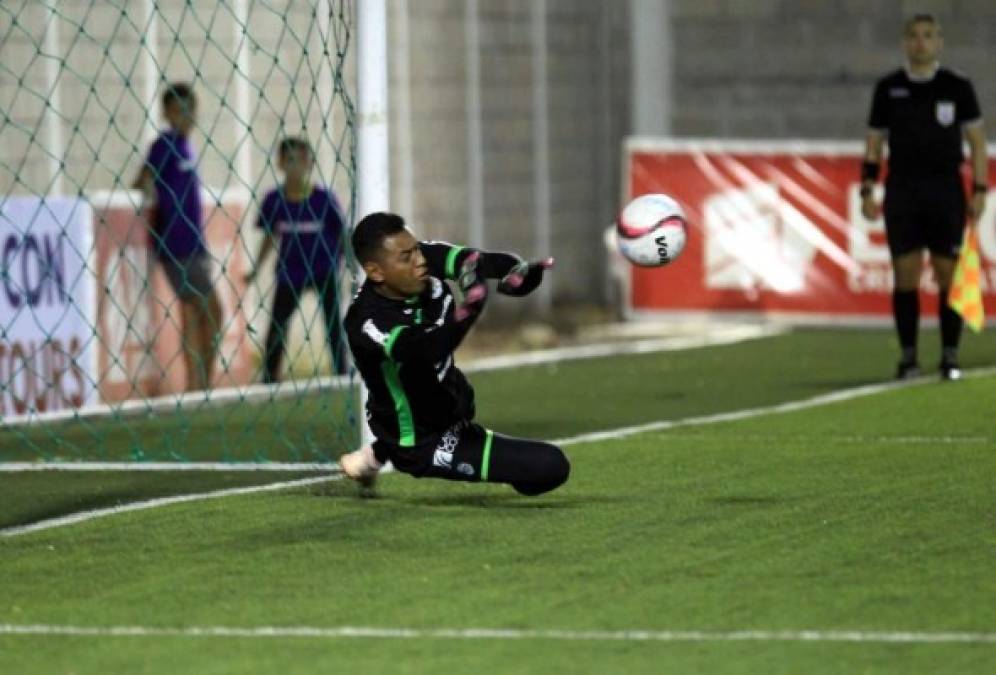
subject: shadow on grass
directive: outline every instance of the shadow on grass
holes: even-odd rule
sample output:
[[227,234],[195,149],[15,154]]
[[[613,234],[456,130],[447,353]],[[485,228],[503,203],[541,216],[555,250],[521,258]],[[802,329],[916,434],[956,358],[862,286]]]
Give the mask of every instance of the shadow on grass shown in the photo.
[[[14,491],[0,497],[0,529],[21,526],[80,513],[175,497],[196,497],[227,489],[250,488],[278,481],[274,476],[213,473],[204,475],[144,474],[111,473],[100,475],[77,474],[69,473],[56,475],[22,474]],[[291,480],[324,475],[311,473],[279,474],[280,480]]]
[[58,501],[50,501],[36,508],[21,509],[16,513],[0,516],[0,529],[24,526],[51,519],[72,515],[78,513],[103,509],[124,505],[149,499],[149,493],[136,489],[81,496]]
[[810,390],[816,395],[866,386],[886,383],[894,381],[891,365],[888,369],[883,369],[880,377],[867,377],[842,379],[838,378],[814,379],[797,380],[785,385],[796,390]]
[[632,497],[620,496],[563,494],[556,491],[543,495],[532,497],[518,494],[509,485],[506,492],[496,493],[492,485],[482,489],[488,492],[472,493],[464,492],[445,494],[434,492],[430,494],[412,494],[407,487],[400,490],[392,489],[392,486],[379,486],[375,498],[360,498],[357,485],[347,482],[338,481],[313,487],[309,492],[314,497],[354,500],[358,502],[370,501],[385,505],[408,505],[432,508],[545,509],[574,508],[597,504],[632,502]]
[[727,496],[712,498],[705,500],[709,503],[721,506],[773,506],[785,504],[795,500],[784,498],[764,496],[742,495],[729,495]]
[[535,497],[529,497],[516,493],[509,487],[508,493],[496,494],[467,494],[408,496],[393,497],[389,494],[380,497],[386,501],[436,508],[535,509],[550,509],[577,508],[600,503],[615,503],[629,501],[629,498],[614,496],[569,495],[559,495],[555,492]]

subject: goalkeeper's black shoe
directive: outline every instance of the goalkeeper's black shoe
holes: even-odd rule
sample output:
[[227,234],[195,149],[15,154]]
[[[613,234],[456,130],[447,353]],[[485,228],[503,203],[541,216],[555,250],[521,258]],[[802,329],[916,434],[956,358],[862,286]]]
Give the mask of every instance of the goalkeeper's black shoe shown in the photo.
[[903,380],[913,379],[921,375],[920,367],[917,361],[904,360],[899,362],[897,369],[896,379]]
[[962,377],[962,372],[956,360],[945,359],[941,361],[939,368],[942,380],[951,381],[960,380]]

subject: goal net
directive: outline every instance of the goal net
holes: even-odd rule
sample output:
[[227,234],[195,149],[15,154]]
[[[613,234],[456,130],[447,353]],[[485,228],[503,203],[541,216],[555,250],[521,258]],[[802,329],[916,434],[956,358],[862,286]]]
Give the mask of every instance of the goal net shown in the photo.
[[[349,0],[251,2],[247,0],[5,0],[0,6],[0,358],[0,461],[332,461],[358,441],[356,394],[343,344],[331,337],[354,284],[342,226],[353,221],[355,133],[351,98],[353,6]],[[276,298],[283,314],[293,316],[284,326],[273,317]],[[274,248],[257,268],[262,242],[269,240]],[[301,177],[301,156],[313,165]]]

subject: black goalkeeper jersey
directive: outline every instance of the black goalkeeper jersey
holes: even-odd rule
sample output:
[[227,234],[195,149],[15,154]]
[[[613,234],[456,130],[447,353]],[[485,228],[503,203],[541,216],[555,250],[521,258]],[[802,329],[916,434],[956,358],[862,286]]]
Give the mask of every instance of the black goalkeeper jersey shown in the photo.
[[967,78],[941,66],[930,79],[914,79],[902,68],[880,79],[875,88],[868,123],[871,128],[887,134],[889,149],[889,175],[895,177],[956,176],[963,161],[962,130],[963,126],[981,122],[981,113],[973,86]]
[[[427,263],[429,278],[424,293],[404,300],[390,299],[378,293],[373,282],[367,279],[351,304],[343,323],[357,368],[368,389],[367,418],[374,436],[380,441],[403,447],[410,447],[430,442],[458,422],[473,419],[475,412],[473,389],[463,373],[455,366],[453,352],[458,347],[479,314],[457,321],[454,314],[456,300],[445,279],[455,279],[464,260],[473,250],[436,242],[419,244]],[[513,256],[501,253],[484,253],[477,269],[486,278],[502,278],[519,260]]]

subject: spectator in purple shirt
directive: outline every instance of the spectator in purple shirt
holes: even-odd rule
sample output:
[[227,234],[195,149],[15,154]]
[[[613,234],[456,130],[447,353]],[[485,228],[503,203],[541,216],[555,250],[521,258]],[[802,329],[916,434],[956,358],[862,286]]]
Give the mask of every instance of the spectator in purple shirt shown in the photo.
[[288,323],[304,292],[313,289],[319,293],[334,371],[340,375],[348,372],[339,308],[338,277],[345,226],[340,206],[332,191],[311,182],[311,174],[314,163],[314,152],[306,139],[288,136],[279,144],[278,165],[285,178],[283,185],[267,193],[261,203],[257,225],[265,234],[255,259],[256,263],[246,277],[247,284],[255,279],[262,264],[272,249],[278,249],[275,274],[276,285],[265,345],[264,383],[278,382],[282,354],[285,347]]
[[181,328],[187,372],[187,390],[206,389],[210,384],[217,349],[216,336],[221,323],[221,306],[211,278],[211,263],[203,239],[200,182],[197,172],[197,160],[189,136],[196,123],[196,99],[191,87],[185,83],[170,83],[162,97],[163,115],[169,126],[151,146],[144,165],[132,186],[156,196],[150,224],[154,252],[181,304],[182,324]]

